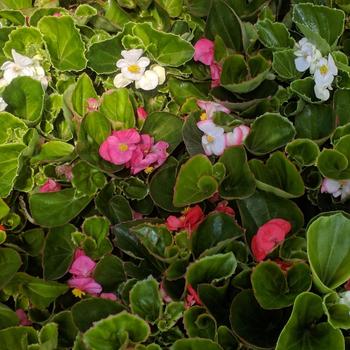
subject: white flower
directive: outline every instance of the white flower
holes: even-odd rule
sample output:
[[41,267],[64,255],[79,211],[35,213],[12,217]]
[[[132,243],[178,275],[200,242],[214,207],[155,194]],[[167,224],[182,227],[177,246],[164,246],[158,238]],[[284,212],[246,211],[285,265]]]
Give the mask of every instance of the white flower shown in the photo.
[[141,79],[145,71],[145,68],[150,64],[150,60],[146,57],[141,57],[143,53],[143,49],[133,49],[129,50],[123,50],[121,53],[124,59],[119,59],[116,64],[119,69],[120,67],[123,78],[130,80],[130,84],[133,81],[137,81]]
[[11,52],[12,53],[13,61],[8,61],[4,62],[0,69],[4,72],[3,77],[0,81],[0,87],[4,87],[11,83],[11,81],[17,77],[23,76],[27,76],[31,77],[36,80],[40,81],[44,89],[46,89],[48,85],[48,81],[45,75],[45,72],[42,66],[40,65],[38,57],[32,59],[26,56],[17,53],[13,48]]
[[345,291],[347,292],[340,293],[339,296],[340,297],[339,300],[339,304],[343,304],[349,307],[350,309],[350,291]]
[[1,96],[0,98],[0,112],[4,111],[8,105]]
[[340,196],[342,201],[343,200],[344,200],[350,196],[350,180],[335,180],[327,178],[326,177],[323,181],[321,188],[321,193],[327,193],[332,194],[333,197],[336,198]]
[[123,73],[120,73],[116,75],[113,81],[114,86],[117,88],[122,88],[128,86],[131,82],[132,84],[132,80],[128,79],[124,77]]
[[205,120],[197,123],[198,128],[205,134],[202,137],[202,145],[206,155],[220,155],[224,152],[225,146],[225,140],[224,129],[215,125],[211,120]]
[[319,86],[330,88],[335,76],[338,74],[338,70],[336,66],[333,58],[331,54],[329,54],[327,60],[326,58],[322,58],[318,61],[316,65],[316,69],[314,75],[315,84]]
[[162,66],[158,65],[154,65],[150,70],[145,71],[145,72],[141,79],[135,82],[135,87],[147,91],[155,89],[157,86],[163,84],[165,80],[166,74],[165,75],[165,70]]
[[315,70],[317,61],[322,57],[320,51],[316,47],[316,46],[309,42],[307,38],[302,38],[296,45],[296,49],[294,53],[297,58],[295,58],[295,63],[296,69],[300,72],[304,72],[310,68],[310,73],[313,74]]
[[314,89],[314,90],[316,97],[322,101],[326,101],[328,100],[330,96],[330,91],[329,93],[328,87],[326,87],[319,85],[315,84]]

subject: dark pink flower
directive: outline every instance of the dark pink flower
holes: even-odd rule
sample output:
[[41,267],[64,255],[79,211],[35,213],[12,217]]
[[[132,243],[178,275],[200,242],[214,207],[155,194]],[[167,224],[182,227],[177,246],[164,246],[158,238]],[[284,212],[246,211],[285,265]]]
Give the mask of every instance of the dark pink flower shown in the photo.
[[212,81],[211,86],[213,88],[220,86],[221,83],[220,82],[222,70],[222,66],[219,63],[215,62],[214,63],[210,65],[211,77]]
[[119,165],[125,164],[131,160],[133,153],[141,139],[140,134],[134,129],[125,129],[127,130],[114,131],[112,135],[107,138],[101,145],[99,151],[100,156],[104,159],[114,164]]
[[40,187],[39,192],[43,193],[50,192],[57,192],[61,190],[61,185],[55,181],[51,179],[49,179],[44,183],[45,184]]
[[94,271],[96,264],[92,259],[87,256],[83,255],[85,256],[80,256],[74,260],[69,270],[70,273],[76,276],[82,277],[86,277],[90,276],[93,271]]
[[19,319],[19,325],[24,326],[28,326],[32,325],[32,323],[28,318],[26,312],[22,309],[21,308],[16,310],[16,314]]
[[182,217],[179,218],[173,215],[169,215],[166,221],[166,227],[167,227],[169,231],[176,231],[183,228],[183,220],[181,219]]
[[98,283],[91,277],[79,277],[73,276],[72,278],[67,281],[68,286],[73,289],[72,293],[77,297],[81,297],[87,293],[93,295],[97,295],[101,293],[102,291],[102,286]]
[[99,109],[100,103],[98,99],[94,98],[88,98],[87,101],[87,108],[88,112],[90,112],[97,111]]
[[235,212],[234,209],[228,206],[228,201],[225,200],[218,203],[215,209],[215,211],[220,212],[222,212],[226,214],[231,216],[235,216]]
[[195,289],[189,284],[187,287],[187,294],[185,302],[186,309],[187,308],[191,307],[189,306],[198,305],[202,305],[202,303]]
[[293,266],[293,263],[281,260],[282,259],[276,258],[278,259],[273,260],[281,269],[282,270],[284,271],[288,271],[289,268]]
[[137,110],[137,115],[138,119],[143,121],[146,120],[146,119],[148,115],[147,111],[142,107],[138,107]]
[[273,251],[279,244],[283,242],[286,236],[291,229],[291,224],[287,221],[283,219],[277,218],[271,220],[267,222],[258,229],[257,234],[253,238],[251,244],[252,253],[257,261],[261,261],[265,259],[267,255]]
[[172,215],[167,218],[166,223],[168,230],[172,231],[176,231],[182,229],[184,229],[191,233],[194,231],[203,220],[205,216],[200,206],[196,204],[196,206],[184,210],[182,216],[178,218]]
[[214,61],[214,42],[208,39],[204,38],[198,40],[194,46],[195,51],[194,58],[195,61],[198,61],[206,65],[211,65]]
[[114,301],[118,300],[117,299],[117,296],[113,293],[101,293],[100,296],[100,298],[107,299]]

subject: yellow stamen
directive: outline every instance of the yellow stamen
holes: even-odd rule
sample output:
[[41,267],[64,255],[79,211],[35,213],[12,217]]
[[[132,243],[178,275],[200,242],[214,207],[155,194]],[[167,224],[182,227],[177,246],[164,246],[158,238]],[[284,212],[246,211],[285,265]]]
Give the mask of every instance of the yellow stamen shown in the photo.
[[137,64],[133,64],[133,65],[128,66],[128,71],[132,73],[140,73],[140,68]]
[[209,135],[207,135],[207,139],[209,143],[211,143],[215,141],[215,138],[213,136]]
[[154,167],[150,166],[146,168],[145,167],[144,171],[146,174],[150,174],[154,169]]
[[208,117],[206,113],[205,112],[201,114],[200,119],[203,121],[208,119]]
[[124,152],[128,150],[128,145],[124,143],[120,143],[118,147],[120,151]]
[[326,75],[328,73],[329,69],[327,65],[322,65],[319,70],[321,71],[319,72],[323,75]]
[[184,208],[184,211],[183,209],[182,214],[185,214],[183,215],[187,214],[187,212],[191,209],[189,205],[188,207]]
[[79,298],[83,298],[81,297],[84,296],[86,293],[77,288],[74,288],[72,291],[72,293],[75,297]]

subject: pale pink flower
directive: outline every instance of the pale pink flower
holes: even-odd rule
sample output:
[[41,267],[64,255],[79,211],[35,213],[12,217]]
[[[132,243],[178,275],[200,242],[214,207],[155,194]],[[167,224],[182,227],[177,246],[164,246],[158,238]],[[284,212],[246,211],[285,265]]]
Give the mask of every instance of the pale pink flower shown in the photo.
[[137,110],[137,116],[139,120],[144,120],[142,121],[146,120],[146,119],[148,115],[147,111],[142,107],[138,107]]
[[207,65],[211,65],[214,61],[214,42],[208,39],[204,38],[198,40],[194,46],[195,51],[194,58],[195,61],[199,61],[204,64]]
[[230,110],[224,106],[222,104],[210,101],[198,100],[197,105],[206,112],[201,115],[201,120],[211,119],[214,117],[214,113],[219,112],[223,112],[229,115],[230,111]]
[[162,298],[165,303],[168,303],[172,301],[172,299],[167,293],[164,288],[163,283],[162,281],[160,284],[160,293]]
[[331,194],[335,198],[341,197],[341,200],[344,200],[350,196],[350,180],[335,180],[327,178],[325,178],[322,183],[321,192],[322,193],[327,193]]
[[225,140],[224,129],[215,125],[211,120],[205,120],[197,123],[198,128],[205,134],[202,137],[202,146],[206,155],[210,156],[211,155],[220,155],[224,152],[225,146]]
[[241,126],[235,127],[233,131],[225,134],[226,147],[241,145],[250,132],[250,128],[244,125],[239,125]]
[[56,166],[55,170],[57,175],[60,176],[64,175],[68,181],[72,181],[73,177],[72,168],[73,167],[67,164],[63,164],[63,165]]
[[118,300],[117,299],[117,296],[113,293],[101,293],[100,296],[100,298],[107,299],[114,301]]
[[98,111],[97,110],[99,109],[100,103],[98,99],[94,98],[88,98],[87,101],[87,105],[88,103],[87,108],[88,112]]
[[99,151],[100,156],[104,159],[114,164],[119,165],[125,164],[131,160],[133,153],[141,139],[139,133],[134,129],[125,129],[127,130],[114,131],[112,135],[107,138],[101,145]]
[[55,17],[60,17],[63,15],[61,13],[57,12],[52,15]]
[[61,185],[55,181],[49,178],[40,188],[39,191],[40,193],[53,192],[57,192],[61,190]]

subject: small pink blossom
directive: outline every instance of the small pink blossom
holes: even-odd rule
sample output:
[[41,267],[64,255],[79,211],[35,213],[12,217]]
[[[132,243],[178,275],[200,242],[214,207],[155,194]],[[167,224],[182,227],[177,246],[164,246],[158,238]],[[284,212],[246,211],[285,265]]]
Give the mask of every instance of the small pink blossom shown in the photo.
[[175,216],[171,215],[167,218],[166,223],[168,230],[173,231],[178,231],[176,230],[184,229],[191,233],[197,228],[200,223],[204,220],[205,216],[202,209],[199,205],[193,206],[195,207],[185,209],[182,216],[178,218]]
[[253,238],[251,244],[252,253],[257,261],[261,261],[265,259],[267,255],[273,251],[279,244],[283,242],[286,236],[291,229],[291,225],[288,221],[279,218],[275,218],[267,222],[259,228],[256,234]]
[[325,178],[322,183],[321,189],[321,193],[327,193],[331,194],[335,198],[341,197],[341,201],[347,199],[350,195],[350,180],[335,180],[327,178]]
[[138,220],[143,218],[143,214],[136,211],[132,211],[133,216],[133,220]]
[[225,134],[226,147],[241,145],[250,132],[250,128],[249,127],[244,125],[240,125],[240,126],[234,128],[233,131]]
[[194,58],[195,61],[198,61],[206,65],[211,65],[214,61],[214,42],[210,40],[205,38],[202,38],[198,40],[194,46],[195,51]]
[[67,164],[63,164],[63,165],[56,166],[55,170],[57,175],[60,176],[64,175],[68,181],[72,181],[73,177],[72,168],[73,167]]
[[94,98],[88,98],[87,101],[87,108],[88,112],[90,112],[97,111],[99,109],[100,103],[98,99]]
[[165,303],[168,303],[172,301],[172,299],[167,293],[165,289],[164,290],[163,282],[161,282],[160,285],[160,292],[161,296]]
[[83,255],[85,256],[80,256],[74,260],[69,270],[70,273],[76,276],[82,277],[86,277],[90,276],[93,271],[94,271],[96,264],[92,259],[87,256]]
[[228,201],[225,200],[218,203],[215,209],[215,211],[220,212],[222,212],[233,217],[235,216],[235,212],[234,209],[228,206]]
[[210,65],[211,78],[212,80],[211,87],[214,88],[220,86],[221,82],[220,82],[222,70],[222,66],[219,63],[215,62],[214,63]]
[[199,100],[198,99],[197,104],[201,109],[205,111],[205,113],[201,115],[201,120],[211,119],[214,117],[214,113],[217,112],[223,112],[229,115],[230,111],[230,110],[224,106],[222,104],[210,101]]
[[32,323],[28,318],[26,312],[22,309],[21,308],[16,310],[16,314],[19,319],[19,325],[24,326],[28,326],[32,325]]
[[40,193],[53,192],[57,192],[61,190],[61,185],[55,181],[49,178],[40,188],[39,191]]
[[107,138],[101,145],[99,151],[100,156],[104,159],[112,163],[117,165],[121,165],[126,163],[130,161],[133,155],[133,151],[137,148],[137,144],[140,142],[141,138],[138,132],[134,129],[125,129],[127,130],[114,131],[112,135]]
[[142,107],[138,107],[137,110],[137,115],[138,119],[143,121],[146,120],[146,119],[148,115],[147,111]]
[[101,293],[100,296],[100,298],[107,299],[114,301],[118,300],[117,299],[117,296],[113,293]]
[[101,293],[102,291],[102,286],[98,283],[91,277],[79,277],[73,276],[72,278],[67,281],[67,283],[69,287],[77,290],[84,293],[88,293],[92,295],[97,295]]
[[55,17],[60,17],[63,15],[61,13],[57,12],[56,12],[52,15]]
[[185,302],[186,309],[194,305],[202,305],[202,303],[195,289],[189,284],[187,287],[187,294]]

